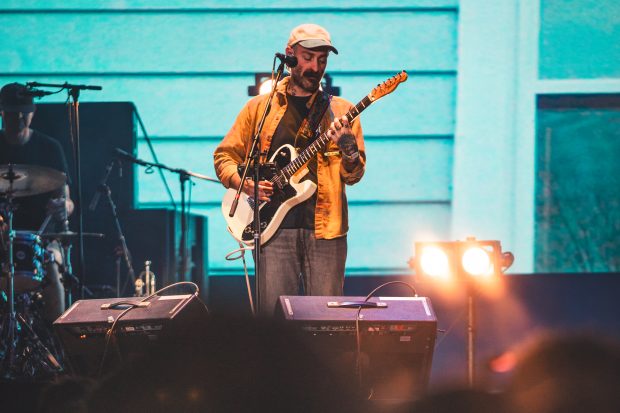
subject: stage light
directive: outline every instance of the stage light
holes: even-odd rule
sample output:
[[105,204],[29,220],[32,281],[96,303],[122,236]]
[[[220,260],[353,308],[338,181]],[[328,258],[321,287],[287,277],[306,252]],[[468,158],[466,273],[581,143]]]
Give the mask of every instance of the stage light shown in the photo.
[[270,93],[270,92],[273,87],[273,80],[271,79],[267,79],[266,81],[262,82],[262,83],[259,88],[259,94],[266,94]]
[[467,356],[468,382],[471,388],[475,384],[475,340],[477,327],[475,322],[476,300],[480,291],[491,296],[501,291],[500,275],[513,264],[514,258],[513,253],[501,251],[501,245],[499,241],[480,241],[470,236],[465,241],[443,242],[415,242],[415,255],[409,262],[411,267],[415,269],[416,276],[430,281],[448,278],[456,282],[447,284],[455,288],[459,285],[464,288],[460,289],[467,294],[467,307],[468,311],[467,324]]
[[464,278],[474,280],[480,280],[484,278],[497,277],[514,262],[514,256],[509,252],[502,252],[500,241],[483,241],[468,237],[465,241],[443,242],[415,242],[415,256],[410,262],[410,266],[415,269],[416,275],[423,277]]
[[[272,86],[272,72],[261,72],[259,73],[255,73],[255,84],[248,86],[248,96],[255,96],[270,93]],[[334,96],[340,96],[340,87],[336,86],[333,86],[333,80],[331,76],[326,73],[321,82],[321,89]]]
[[476,246],[466,248],[463,253],[461,262],[464,270],[469,274],[475,276],[488,276],[493,275],[493,263],[492,259],[487,251],[480,247]]
[[448,256],[445,250],[437,246],[430,245],[422,248],[420,254],[420,267],[428,276],[433,277],[449,278],[451,275],[450,265]]
[[264,84],[271,84],[272,80],[272,75],[269,71],[264,73],[255,73],[254,78],[255,76],[255,81],[254,85],[248,86],[248,96],[256,96],[265,93],[269,93],[270,89],[265,91]]

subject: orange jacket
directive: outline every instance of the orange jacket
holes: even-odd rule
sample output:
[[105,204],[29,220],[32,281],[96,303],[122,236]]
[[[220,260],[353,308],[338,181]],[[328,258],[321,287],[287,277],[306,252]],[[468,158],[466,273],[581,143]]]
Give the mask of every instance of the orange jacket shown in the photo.
[[[365,170],[366,157],[360,120],[355,120],[352,126],[352,131],[355,136],[360,153],[360,163],[349,173],[341,164],[341,154],[337,146],[331,140],[325,149],[318,154],[317,165],[318,186],[315,213],[315,236],[319,239],[330,239],[344,236],[348,230],[348,211],[344,184],[351,185],[361,180]],[[265,107],[268,95],[260,95],[249,100],[239,114],[234,124],[213,153],[216,174],[225,187],[230,188],[230,178],[237,173],[237,165],[243,163]],[[269,150],[273,135],[287,108],[286,89],[289,78],[285,78],[278,85],[270,112],[267,116],[260,138],[261,150],[265,155]],[[334,118],[344,115],[353,105],[345,99],[333,97],[328,110],[321,123],[321,131],[326,131]],[[316,96],[316,92],[307,104],[310,108]]]

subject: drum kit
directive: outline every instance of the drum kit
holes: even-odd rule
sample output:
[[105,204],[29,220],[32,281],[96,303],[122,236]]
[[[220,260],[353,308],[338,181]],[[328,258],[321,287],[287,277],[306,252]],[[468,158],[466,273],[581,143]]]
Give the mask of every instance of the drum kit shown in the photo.
[[[9,164],[0,166],[0,378],[30,378],[56,374],[62,370],[60,348],[55,342],[49,323],[45,321],[42,313],[43,299],[42,291],[47,281],[46,277],[50,264],[62,261],[61,276],[66,290],[71,287],[73,278],[70,257],[71,243],[78,234],[68,230],[68,221],[65,221],[64,232],[47,233],[43,232],[52,216],[48,216],[39,231],[13,230],[13,215],[16,210],[14,199],[51,192],[61,188],[66,182],[66,174],[53,169],[35,165],[25,165]],[[62,260],[56,260],[48,248],[49,244],[60,245]],[[87,234],[102,237],[102,234]]]

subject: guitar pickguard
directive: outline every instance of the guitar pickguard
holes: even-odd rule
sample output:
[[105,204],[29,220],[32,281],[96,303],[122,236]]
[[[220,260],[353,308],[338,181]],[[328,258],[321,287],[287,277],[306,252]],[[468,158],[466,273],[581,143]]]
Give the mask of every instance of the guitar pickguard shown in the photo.
[[[260,206],[260,213],[261,239],[264,244],[275,232],[290,209],[296,205],[310,198],[316,189],[316,185],[310,180],[300,182],[296,181],[303,173],[286,182],[280,187],[274,183],[274,192],[269,202],[262,202]],[[237,212],[233,218],[227,217],[228,229],[237,239],[247,244],[253,244],[253,199],[242,193]],[[278,171],[296,159],[297,153],[291,145],[282,145],[268,161],[275,163]],[[223,204],[223,210],[228,209],[235,191],[229,190],[226,195]],[[270,181],[274,177],[264,177]]]

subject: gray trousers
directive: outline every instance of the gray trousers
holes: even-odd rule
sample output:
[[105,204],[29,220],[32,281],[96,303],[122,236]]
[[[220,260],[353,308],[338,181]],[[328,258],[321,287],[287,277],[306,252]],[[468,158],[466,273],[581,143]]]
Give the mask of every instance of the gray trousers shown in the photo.
[[260,289],[259,314],[266,316],[273,315],[278,298],[282,295],[298,295],[300,284],[305,295],[330,296],[342,296],[347,250],[347,241],[346,236],[328,240],[315,238],[314,230],[308,229],[280,229],[268,243],[261,248],[260,273],[259,285]]

